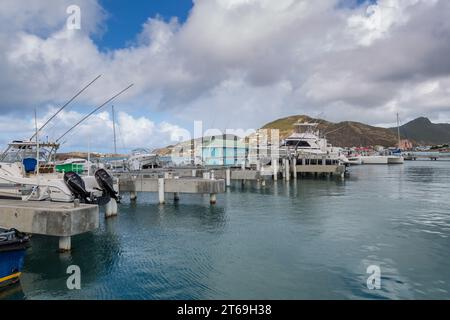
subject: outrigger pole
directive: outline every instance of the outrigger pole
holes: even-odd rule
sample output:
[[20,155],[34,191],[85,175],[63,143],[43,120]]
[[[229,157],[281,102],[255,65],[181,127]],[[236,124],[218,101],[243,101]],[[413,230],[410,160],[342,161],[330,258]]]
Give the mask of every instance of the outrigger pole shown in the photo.
[[99,110],[109,103],[122,94],[133,86],[135,84],[132,84],[127,87],[112,97],[102,104],[96,108],[90,113],[83,118],[68,130],[61,136],[56,140],[57,143],[65,136],[83,122]]
[[40,131],[52,120],[64,109],[73,101],[83,92],[96,81],[103,75],[98,75],[97,77],[88,84],[82,89],[74,96],[67,102],[49,119],[38,129],[30,139],[30,141],[37,136]]

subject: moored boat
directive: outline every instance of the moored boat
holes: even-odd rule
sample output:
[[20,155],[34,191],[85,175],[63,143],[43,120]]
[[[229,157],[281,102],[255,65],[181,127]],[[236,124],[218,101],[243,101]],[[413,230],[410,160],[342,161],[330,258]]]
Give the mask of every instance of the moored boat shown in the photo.
[[30,247],[30,240],[28,236],[14,229],[10,229],[8,230],[0,228],[0,289],[18,282],[22,271],[26,249]]

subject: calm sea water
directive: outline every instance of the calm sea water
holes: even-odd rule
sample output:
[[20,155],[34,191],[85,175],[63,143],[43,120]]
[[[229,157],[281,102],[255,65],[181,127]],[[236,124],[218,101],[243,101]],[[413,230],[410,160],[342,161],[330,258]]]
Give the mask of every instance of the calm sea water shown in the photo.
[[[287,184],[282,181],[259,188],[251,183],[242,188],[237,182],[226,194],[218,195],[218,205],[210,207],[208,196],[182,195],[179,204],[156,205],[156,196],[140,194],[137,204],[124,200],[117,218],[102,222],[97,231],[73,238],[73,253],[61,255],[56,252],[57,239],[35,236],[27,256],[21,286],[2,294],[2,298],[17,299],[318,299],[427,299],[450,298],[450,162],[416,161],[397,166],[369,166],[351,167],[351,176],[344,181],[337,179],[303,179]],[[66,267],[74,264],[81,268],[82,290],[69,291],[66,286]],[[381,267],[381,289],[373,291],[366,289],[367,269],[371,264]]]

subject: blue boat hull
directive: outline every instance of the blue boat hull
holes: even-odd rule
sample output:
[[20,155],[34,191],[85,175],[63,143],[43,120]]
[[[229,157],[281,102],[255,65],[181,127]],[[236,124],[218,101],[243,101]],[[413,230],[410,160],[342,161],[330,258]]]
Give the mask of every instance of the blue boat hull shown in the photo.
[[17,281],[23,268],[25,254],[25,250],[15,250],[17,251],[4,252],[0,252],[0,287],[6,286]]
[[23,234],[14,229],[8,230],[0,229],[0,289],[18,281],[23,268],[26,250],[30,245],[29,238]]

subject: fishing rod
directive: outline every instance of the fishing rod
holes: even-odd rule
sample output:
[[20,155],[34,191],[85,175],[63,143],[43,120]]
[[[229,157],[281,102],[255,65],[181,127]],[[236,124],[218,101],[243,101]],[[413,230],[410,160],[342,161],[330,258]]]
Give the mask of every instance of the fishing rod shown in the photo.
[[30,141],[37,136],[40,131],[52,120],[64,109],[82,93],[90,86],[102,76],[103,75],[98,75],[97,77],[88,84],[82,89],[74,96],[67,102],[49,119],[37,130],[36,131],[30,139]]
[[87,119],[92,115],[109,103],[122,94],[133,86],[135,84],[132,84],[130,85],[118,93],[96,108],[90,113],[83,118],[68,130],[61,136],[55,141],[58,142],[65,136],[83,122]]

